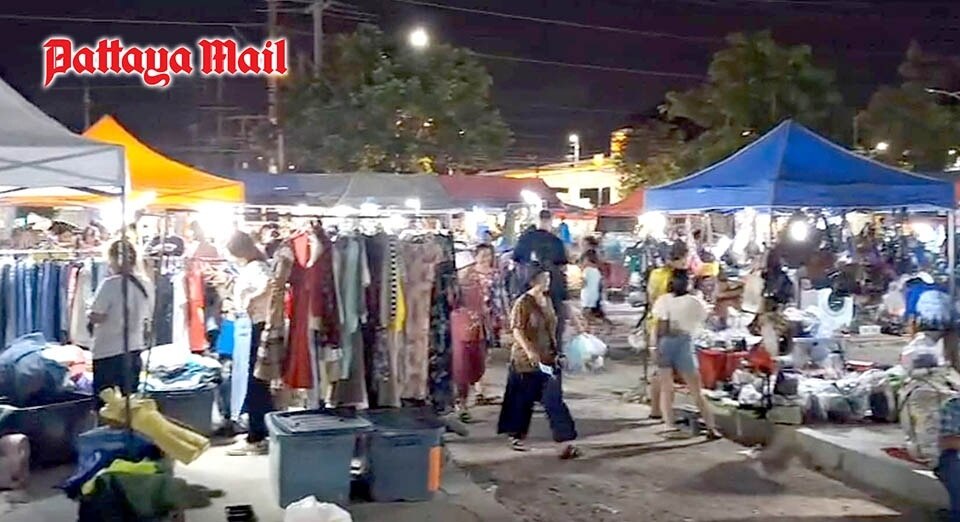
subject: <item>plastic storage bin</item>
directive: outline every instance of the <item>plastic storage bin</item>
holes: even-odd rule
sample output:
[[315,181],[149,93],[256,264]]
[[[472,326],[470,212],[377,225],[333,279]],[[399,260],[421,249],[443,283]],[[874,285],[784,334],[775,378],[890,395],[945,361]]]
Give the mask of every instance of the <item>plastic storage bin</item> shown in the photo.
[[203,435],[210,435],[213,431],[213,406],[215,399],[216,385],[210,385],[206,387],[194,390],[172,391],[148,391],[147,396],[156,401],[159,410],[164,416],[181,424]]
[[440,487],[443,455],[441,446],[445,425],[434,416],[415,410],[396,409],[371,411],[360,414],[373,422],[373,431],[369,434],[367,449],[369,489],[373,501],[382,502],[429,500]]
[[68,394],[62,401],[45,405],[30,407],[18,407],[5,404],[0,398],[0,435],[19,433],[26,435],[31,445],[31,465],[36,466],[53,466],[73,462],[76,456],[76,439],[80,434],[94,428],[96,420],[94,396],[82,394]]
[[355,454],[359,434],[371,430],[370,422],[361,418],[347,418],[320,411],[287,412],[267,414],[266,421],[270,436],[269,468],[270,480],[282,508],[311,495],[322,501],[345,505],[349,502],[351,482],[351,465]]

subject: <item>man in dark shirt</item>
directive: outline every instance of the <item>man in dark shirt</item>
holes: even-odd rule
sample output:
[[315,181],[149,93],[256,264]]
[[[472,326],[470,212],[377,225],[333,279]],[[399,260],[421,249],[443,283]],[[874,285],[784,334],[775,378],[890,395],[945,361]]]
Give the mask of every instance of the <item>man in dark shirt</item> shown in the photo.
[[[513,253],[513,259],[523,270],[532,262],[536,261],[550,272],[551,277],[549,294],[557,316],[557,342],[562,347],[562,335],[566,316],[565,301],[567,297],[566,268],[568,261],[567,254],[563,243],[552,231],[552,213],[548,210],[542,210],[539,215],[538,228],[524,232],[519,239]],[[527,280],[523,271],[525,285]]]

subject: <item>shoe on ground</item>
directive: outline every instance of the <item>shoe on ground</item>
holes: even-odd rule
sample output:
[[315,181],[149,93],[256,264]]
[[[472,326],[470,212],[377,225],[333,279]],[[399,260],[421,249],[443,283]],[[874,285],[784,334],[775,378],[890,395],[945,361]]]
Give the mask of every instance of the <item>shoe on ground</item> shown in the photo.
[[258,456],[267,455],[269,451],[268,441],[263,441],[255,443],[251,443],[244,441],[237,444],[226,452],[228,456]]

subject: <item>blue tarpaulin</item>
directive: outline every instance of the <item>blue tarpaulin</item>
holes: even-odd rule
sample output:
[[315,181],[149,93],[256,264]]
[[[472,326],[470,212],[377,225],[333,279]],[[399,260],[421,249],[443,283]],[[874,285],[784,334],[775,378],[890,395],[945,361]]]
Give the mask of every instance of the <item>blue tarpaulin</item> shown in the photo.
[[884,209],[905,207],[917,210],[953,208],[954,189],[950,183],[896,169],[859,155],[833,143],[796,122],[787,120],[757,140],[725,159],[683,179],[650,189],[646,192],[644,211],[694,211],[734,209],[749,207],[774,208],[843,208]]

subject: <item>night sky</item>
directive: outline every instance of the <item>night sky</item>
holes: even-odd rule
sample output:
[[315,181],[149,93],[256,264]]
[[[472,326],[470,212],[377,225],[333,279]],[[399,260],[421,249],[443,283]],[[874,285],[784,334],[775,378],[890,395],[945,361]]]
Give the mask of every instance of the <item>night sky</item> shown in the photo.
[[[353,0],[358,8],[376,14],[383,30],[400,35],[416,25],[427,26],[433,39],[498,56],[687,74],[704,74],[712,53],[722,46],[722,37],[732,31],[771,29],[781,43],[811,43],[818,63],[836,68],[847,103],[861,107],[878,84],[898,82],[896,70],[911,39],[932,51],[957,54],[960,31],[960,2],[853,0],[432,0],[438,4],[627,29],[632,33],[576,28],[440,9],[393,0]],[[516,142],[507,159],[510,164],[560,160],[566,152],[566,135],[574,131],[582,136],[585,153],[606,150],[609,132],[635,115],[653,112],[667,90],[692,87],[697,80],[483,59],[495,81],[495,99],[515,134]],[[201,27],[0,20],[0,75],[44,110],[77,131],[83,126],[83,114],[78,79],[60,79],[51,91],[41,90],[41,40],[52,34],[66,34],[83,44],[102,36],[119,36],[129,43],[167,45],[192,42],[199,36],[238,36],[255,41],[265,36],[263,26]],[[194,137],[207,135],[211,119],[198,107],[213,100],[210,82],[177,78],[173,88],[162,92],[134,86],[135,79],[112,80],[92,79],[94,116],[111,112],[145,141],[170,154],[190,162]],[[112,0],[80,1],[48,0],[42,3],[2,2],[0,14],[209,21],[262,24],[266,18],[264,0]],[[225,85],[224,100],[243,115],[265,110],[264,81],[231,78]],[[291,37],[296,48],[308,53],[310,20],[306,15],[283,14],[280,23],[296,32]],[[353,21],[327,18],[327,34],[353,29]]]

